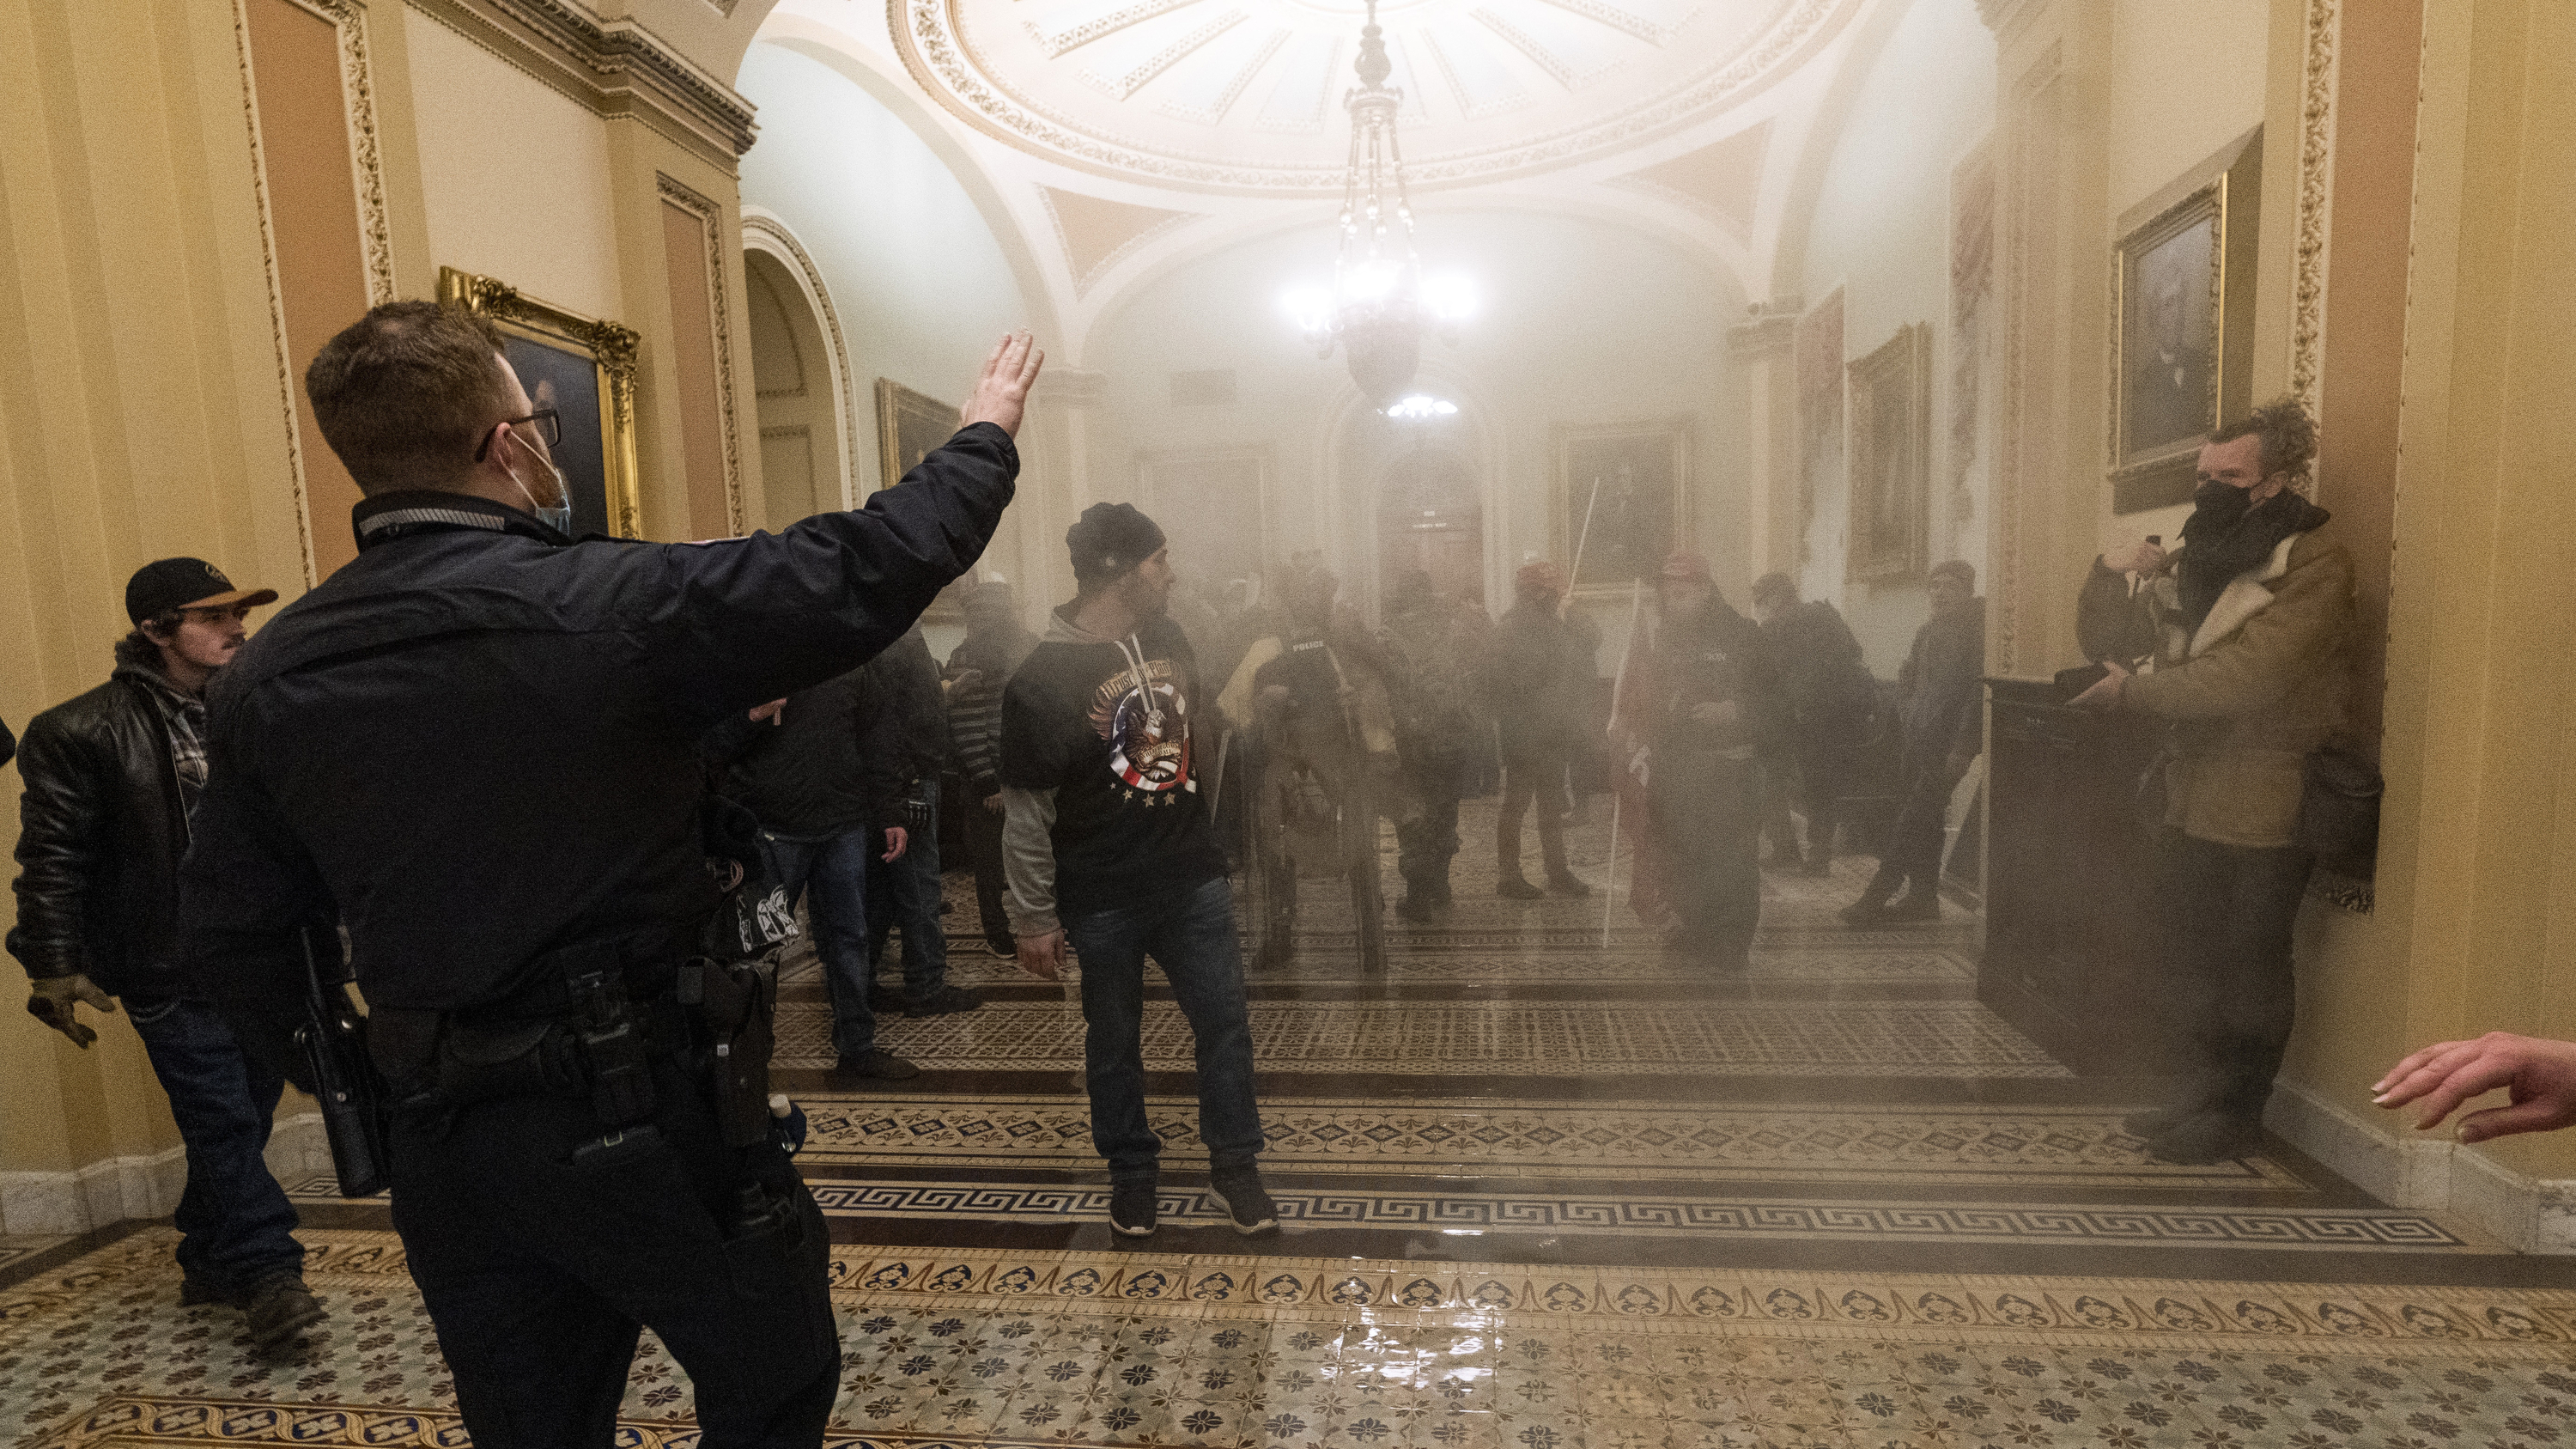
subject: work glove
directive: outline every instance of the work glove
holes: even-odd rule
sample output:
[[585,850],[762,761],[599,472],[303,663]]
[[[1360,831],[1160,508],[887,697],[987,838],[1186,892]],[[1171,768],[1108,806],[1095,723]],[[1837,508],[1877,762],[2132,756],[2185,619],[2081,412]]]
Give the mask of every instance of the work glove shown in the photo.
[[98,1038],[96,1032],[76,1018],[75,1005],[86,1004],[102,1012],[114,1012],[114,1001],[84,975],[75,973],[67,976],[35,978],[31,982],[31,996],[27,1006],[28,1012],[47,1026],[62,1033],[77,1046],[86,1049]]

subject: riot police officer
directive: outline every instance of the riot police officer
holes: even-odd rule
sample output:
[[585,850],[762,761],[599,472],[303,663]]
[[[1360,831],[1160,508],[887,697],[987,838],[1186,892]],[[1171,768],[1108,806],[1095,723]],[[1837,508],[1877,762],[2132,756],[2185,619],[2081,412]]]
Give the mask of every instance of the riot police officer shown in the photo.
[[299,932],[337,920],[371,1011],[369,1043],[395,1104],[388,1144],[395,1221],[478,1444],[607,1444],[641,1327],[650,1325],[692,1380],[707,1445],[818,1445],[838,1384],[822,1216],[777,1145],[736,1131],[740,1104],[704,1044],[741,978],[706,969],[700,929],[720,899],[701,842],[696,741],[713,722],[847,671],[896,639],[985,546],[1014,490],[1016,426],[1042,357],[1020,333],[993,348],[954,438],[861,510],[822,514],[775,533],[690,546],[567,537],[570,487],[554,460],[552,411],[531,404],[488,323],[463,311],[413,301],[379,306],[323,347],[305,376],[317,423],[366,495],[353,514],[360,556],[281,612],[235,659],[212,699],[209,784],[185,872],[183,918],[191,959],[249,1008],[300,997]]

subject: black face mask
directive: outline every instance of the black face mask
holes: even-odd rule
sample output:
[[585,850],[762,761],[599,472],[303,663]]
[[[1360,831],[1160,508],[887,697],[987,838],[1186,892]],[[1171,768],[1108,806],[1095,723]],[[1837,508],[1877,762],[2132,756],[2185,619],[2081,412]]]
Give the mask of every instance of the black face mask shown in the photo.
[[2252,490],[2238,487],[2216,480],[2199,483],[2193,498],[2196,509],[2181,531],[2186,539],[2196,541],[2213,539],[2232,530],[2252,508]]

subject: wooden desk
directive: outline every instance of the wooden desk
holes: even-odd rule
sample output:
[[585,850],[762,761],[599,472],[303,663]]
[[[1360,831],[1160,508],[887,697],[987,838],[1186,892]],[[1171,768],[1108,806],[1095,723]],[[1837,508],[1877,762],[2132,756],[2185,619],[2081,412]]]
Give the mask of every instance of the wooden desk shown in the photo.
[[2052,682],[1990,678],[1991,738],[1986,947],[1979,975],[1979,999],[2082,1075],[2143,1074],[2166,1070],[2149,900],[2151,836],[2136,816],[2137,783],[2163,737],[2161,725],[2134,717],[2108,717],[2069,710]]

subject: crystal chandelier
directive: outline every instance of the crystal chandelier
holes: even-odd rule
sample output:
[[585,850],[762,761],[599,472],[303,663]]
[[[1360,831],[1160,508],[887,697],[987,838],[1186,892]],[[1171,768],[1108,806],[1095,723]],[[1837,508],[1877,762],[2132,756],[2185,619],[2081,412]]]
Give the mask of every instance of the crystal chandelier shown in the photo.
[[1376,15],[1376,0],[1370,0],[1355,69],[1361,83],[1345,96],[1352,132],[1333,287],[1302,290],[1288,298],[1289,309],[1319,357],[1329,357],[1337,344],[1343,348],[1351,377],[1372,406],[1384,411],[1412,379],[1419,363],[1421,335],[1426,325],[1438,328],[1446,341],[1455,342],[1457,326],[1472,308],[1472,294],[1455,278],[1424,279],[1414,239],[1414,226],[1397,135],[1397,115],[1405,94],[1387,84],[1393,69]]

